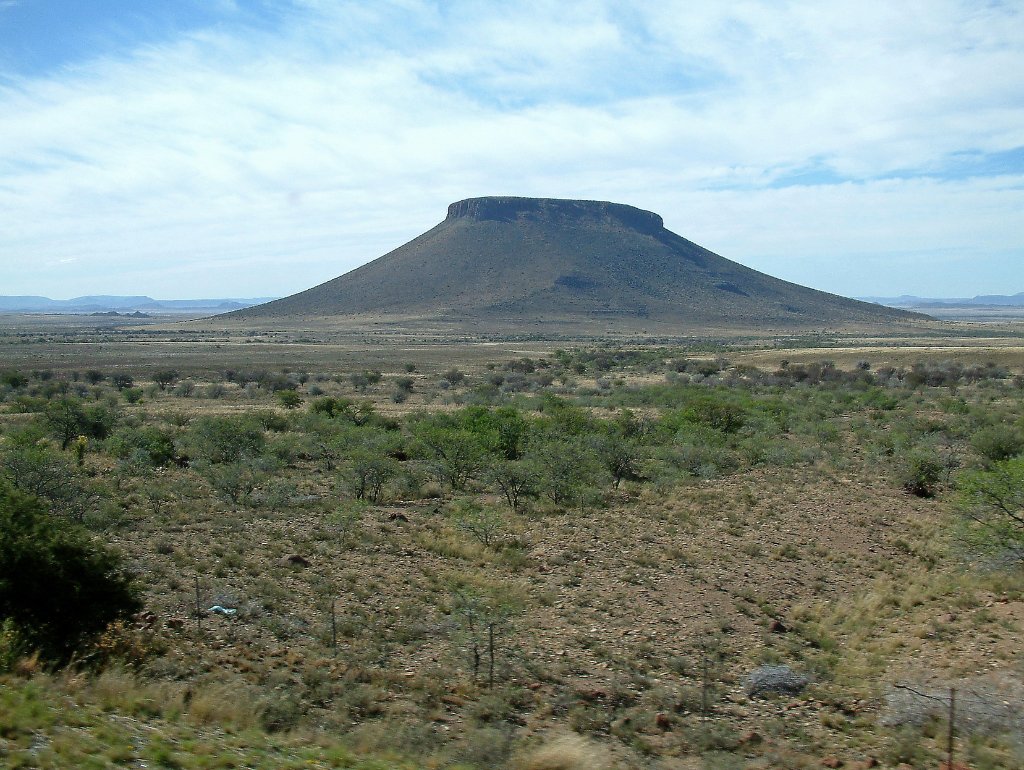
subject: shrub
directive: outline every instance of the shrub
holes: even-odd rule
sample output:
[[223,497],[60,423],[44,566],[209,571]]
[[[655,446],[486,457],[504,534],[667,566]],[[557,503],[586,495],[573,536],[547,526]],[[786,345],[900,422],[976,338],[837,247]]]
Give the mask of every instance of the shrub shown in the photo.
[[247,501],[252,493],[267,477],[263,469],[252,462],[243,460],[239,461],[221,462],[216,464],[206,463],[200,464],[199,470],[205,476],[212,487],[231,503],[238,504]]
[[0,484],[0,616],[11,619],[28,646],[55,662],[65,662],[91,637],[106,628],[112,621],[138,611],[141,606],[136,588],[123,570],[120,557],[112,551],[93,541],[84,530],[50,516],[37,499]]
[[190,380],[185,380],[177,385],[173,393],[177,396],[186,398],[190,397],[195,393],[196,387],[195,383]]
[[919,497],[933,497],[936,491],[944,470],[942,461],[932,452],[920,449],[910,450],[897,466],[897,476],[901,487],[908,492]]
[[443,379],[453,386],[457,386],[463,383],[467,376],[457,368],[453,368],[446,371],[443,376]]
[[992,463],[1002,461],[1018,455],[1024,452],[1024,432],[1015,426],[1006,424],[997,424],[980,429],[971,439],[971,445],[985,460]]
[[302,398],[299,393],[294,390],[286,389],[277,392],[277,396],[281,404],[288,409],[296,409],[302,402]]
[[29,382],[28,377],[17,371],[5,371],[0,374],[0,383],[15,389],[26,386]]
[[153,378],[154,382],[158,385],[161,391],[166,390],[166,388],[174,383],[178,379],[179,374],[176,370],[170,369],[163,369],[154,373]]
[[348,473],[352,492],[358,500],[368,499],[376,504],[381,500],[385,484],[399,472],[399,463],[385,453],[385,444],[369,442],[351,452]]
[[50,506],[50,511],[80,523],[95,503],[95,497],[86,485],[79,470],[69,462],[64,454],[40,445],[14,445],[0,455],[0,477],[21,492],[41,499]]
[[357,425],[364,425],[374,417],[375,412],[372,402],[365,400],[357,402],[347,398],[337,398],[329,396],[323,396],[312,401],[310,405],[310,411],[315,414],[322,414],[332,418],[339,418]]
[[133,387],[134,381],[132,377],[125,373],[119,373],[112,376],[111,380],[116,389],[120,391]]
[[290,427],[289,420],[287,416],[273,410],[265,409],[253,411],[241,419],[251,419],[264,430],[278,433],[287,431]]
[[504,534],[507,524],[500,511],[491,506],[481,504],[472,499],[464,498],[454,502],[450,515],[450,519],[455,527],[469,534],[486,547],[494,545],[500,536]]
[[154,426],[142,426],[140,427],[124,427],[117,431],[108,441],[108,450],[118,458],[140,460],[147,465],[162,466],[174,459],[174,445],[171,437],[166,431]]
[[62,449],[66,449],[79,436],[84,436],[101,439],[106,438],[112,430],[117,418],[116,411],[104,404],[85,406],[78,400],[73,398],[63,398],[48,405],[44,413],[44,421],[50,430],[62,444]]
[[426,460],[432,471],[441,483],[447,483],[453,490],[463,490],[470,479],[476,477],[486,462],[486,449],[475,434],[467,430],[445,426],[434,420],[425,420],[413,427],[417,452]]
[[9,617],[0,622],[0,673],[5,673],[11,671],[19,660],[30,654],[30,650],[22,632],[13,619]]
[[252,416],[208,416],[197,420],[182,440],[182,445],[187,451],[212,463],[231,463],[257,456],[263,451],[265,445],[264,426]]
[[579,440],[555,438],[537,442],[530,450],[526,458],[543,470],[538,483],[540,492],[557,505],[563,506],[580,502],[596,487],[600,486],[606,479],[603,465],[592,449]]
[[526,460],[514,460],[500,459],[492,462],[488,472],[488,480],[494,484],[501,492],[511,509],[516,512],[520,511],[526,499],[536,497],[538,493],[539,480],[542,474],[542,469],[537,463]]
[[989,469],[966,472],[959,477],[957,485],[961,495],[959,503],[960,510],[980,536],[978,544],[1003,549],[1007,549],[1024,559],[1024,457],[1017,457],[996,463]]
[[126,402],[132,404],[136,404],[140,402],[144,394],[143,390],[140,388],[128,387],[123,390],[122,394]]

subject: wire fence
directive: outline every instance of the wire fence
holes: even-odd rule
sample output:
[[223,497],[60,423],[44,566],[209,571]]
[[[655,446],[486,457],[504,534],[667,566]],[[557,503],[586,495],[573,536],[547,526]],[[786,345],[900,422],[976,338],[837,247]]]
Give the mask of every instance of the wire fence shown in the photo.
[[910,725],[921,726],[931,721],[945,721],[947,728],[946,742],[947,766],[952,768],[957,739],[973,736],[999,736],[1007,738],[1020,754],[1024,757],[1024,679],[1010,672],[993,672],[985,675],[943,683],[895,683],[885,697],[885,710],[882,723],[891,726]]

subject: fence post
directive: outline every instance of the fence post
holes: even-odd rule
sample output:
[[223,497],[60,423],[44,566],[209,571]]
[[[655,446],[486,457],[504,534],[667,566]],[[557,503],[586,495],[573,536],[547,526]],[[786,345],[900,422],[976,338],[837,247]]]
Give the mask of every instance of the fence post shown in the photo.
[[199,578],[198,574],[195,575],[195,601],[196,623],[197,632],[201,631],[201,619],[202,615],[201,608],[201,602]]
[[954,743],[955,727],[955,706],[956,688],[950,688],[947,745],[947,770],[953,770]]
[[331,622],[332,644],[333,653],[336,658],[337,655],[337,634],[336,611],[336,597],[332,597],[331,604]]

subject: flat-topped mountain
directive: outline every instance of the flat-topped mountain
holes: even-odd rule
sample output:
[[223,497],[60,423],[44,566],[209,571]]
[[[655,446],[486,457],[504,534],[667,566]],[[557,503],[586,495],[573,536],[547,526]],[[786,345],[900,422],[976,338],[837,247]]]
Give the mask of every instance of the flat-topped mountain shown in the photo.
[[385,318],[510,326],[541,323],[581,325],[601,321],[621,321],[630,326],[729,327],[804,327],[889,322],[923,317],[915,314],[841,297],[779,280],[721,257],[664,228],[661,216],[623,204],[593,201],[484,196],[451,203],[444,221],[401,247],[342,276],[292,296],[224,316],[241,320],[295,319],[366,315]]

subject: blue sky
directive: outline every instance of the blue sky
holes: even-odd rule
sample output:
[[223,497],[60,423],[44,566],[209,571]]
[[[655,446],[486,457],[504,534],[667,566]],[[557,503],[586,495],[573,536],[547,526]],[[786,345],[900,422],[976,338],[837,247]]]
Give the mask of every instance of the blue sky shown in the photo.
[[1024,14],[1020,2],[720,2],[553,2],[276,0],[0,0],[0,294],[40,294],[58,298],[103,292],[171,297],[285,295],[333,278],[400,245],[443,219],[448,202],[482,194],[608,199],[659,212],[670,229],[735,261],[789,280],[846,295],[964,296],[1024,291]]

